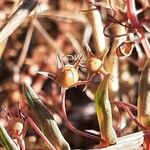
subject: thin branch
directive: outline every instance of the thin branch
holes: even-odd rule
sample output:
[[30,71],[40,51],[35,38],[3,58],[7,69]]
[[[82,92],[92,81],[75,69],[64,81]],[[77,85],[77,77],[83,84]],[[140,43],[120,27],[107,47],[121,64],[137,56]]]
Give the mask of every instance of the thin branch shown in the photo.
[[20,69],[22,65],[23,65],[25,58],[27,54],[31,39],[33,33],[34,27],[32,24],[33,23],[31,23],[28,29],[27,33],[23,47],[22,51],[17,64],[17,65]]
[[[32,24],[33,22],[33,24],[37,29],[43,36],[47,41],[49,45],[52,49],[53,50],[58,54],[61,56],[59,57],[63,57],[64,55],[62,51],[61,51],[59,46],[57,44],[47,32],[41,24],[37,19],[33,19]],[[67,58],[66,60],[63,60],[67,62]]]
[[123,102],[118,100],[114,100],[113,102],[112,100],[112,103],[118,106],[119,104],[120,106],[124,105],[136,111],[137,111],[137,107],[132,104]]
[[131,118],[137,125],[139,127],[143,130],[144,130],[148,129],[140,123],[137,119],[131,112],[127,106],[122,103],[120,103],[120,104],[116,106],[123,108],[128,114]]
[[[103,31],[103,25],[101,15],[99,11],[100,10],[94,10],[89,12],[92,26],[93,30],[93,35],[96,49],[96,53],[99,54],[104,51],[106,47],[105,38]],[[88,5],[89,9],[93,9],[97,7],[90,5],[88,2]],[[92,1],[95,2],[95,0]]]
[[150,57],[150,45],[148,39],[146,37],[142,27],[138,20],[137,16],[136,15],[135,0],[126,0],[127,8],[128,12],[127,10],[128,17],[130,20],[133,26],[133,27],[137,29],[137,34],[140,39],[141,39],[141,43],[144,49],[146,54],[147,54],[147,57]]
[[44,141],[47,145],[47,147],[48,145],[51,150],[56,150],[50,142],[41,131],[30,117],[26,117],[22,112],[22,114],[26,119],[29,123],[34,129],[38,134]]
[[85,132],[79,130],[74,127],[69,121],[66,113],[65,100],[66,89],[62,89],[62,116],[65,122],[65,124],[69,129],[77,134],[81,135],[82,136],[87,137],[94,140],[99,141],[100,141],[100,138],[94,135],[89,134]]

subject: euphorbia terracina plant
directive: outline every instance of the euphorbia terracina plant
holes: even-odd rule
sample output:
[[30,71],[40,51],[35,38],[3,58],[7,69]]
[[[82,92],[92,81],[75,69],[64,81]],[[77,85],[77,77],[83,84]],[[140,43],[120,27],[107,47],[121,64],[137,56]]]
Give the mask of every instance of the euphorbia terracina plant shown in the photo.
[[[126,150],[143,149],[150,150],[150,79],[149,75],[150,71],[150,45],[149,40],[150,24],[150,0],[60,0],[56,1],[36,0],[21,0],[23,2],[10,0],[0,2],[0,23],[1,27],[0,36],[0,132],[0,147],[9,150],[42,149],[61,150],[68,150],[76,148],[80,149],[84,148],[89,149],[118,150],[122,149]],[[84,95],[89,97],[88,102],[89,106],[88,109],[81,95],[78,99],[79,91]],[[73,124],[76,120],[78,117],[82,125],[76,128]],[[88,120],[88,126],[82,128],[83,122]],[[79,107],[73,106],[74,98]],[[71,63],[68,56],[76,59]],[[79,90],[76,94],[72,94],[75,88]],[[89,130],[82,131],[78,128],[84,129],[88,127]],[[33,139],[28,138],[33,133]],[[66,109],[70,112],[69,118]],[[1,15],[2,11],[5,15]],[[27,33],[24,29],[28,29]],[[75,114],[71,113],[75,110]],[[68,91],[71,91],[69,96]]]

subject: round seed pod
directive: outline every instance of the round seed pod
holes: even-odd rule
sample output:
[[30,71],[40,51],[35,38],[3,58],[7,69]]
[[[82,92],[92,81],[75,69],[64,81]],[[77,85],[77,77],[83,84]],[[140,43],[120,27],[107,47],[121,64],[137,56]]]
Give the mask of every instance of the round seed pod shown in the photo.
[[89,72],[92,73],[98,72],[100,68],[102,65],[102,61],[99,59],[93,56],[89,56],[87,60],[86,61],[86,65]]
[[79,78],[78,72],[76,68],[72,65],[67,65],[57,70],[56,75],[56,82],[61,86],[67,88],[73,86],[78,82]]

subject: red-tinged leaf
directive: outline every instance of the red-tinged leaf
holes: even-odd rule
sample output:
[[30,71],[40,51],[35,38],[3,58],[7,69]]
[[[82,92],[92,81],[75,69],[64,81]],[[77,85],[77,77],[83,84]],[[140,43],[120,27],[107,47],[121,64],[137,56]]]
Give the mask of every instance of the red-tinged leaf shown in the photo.
[[69,145],[62,135],[58,127],[58,126],[53,118],[52,114],[51,113],[48,109],[43,103],[37,95],[33,90],[30,85],[26,84],[24,84],[24,91],[27,101],[33,112],[34,112],[44,134],[47,138],[57,150],[70,150],[70,146]]
[[120,57],[125,57],[130,56],[133,50],[133,48],[135,43],[132,41],[127,41],[122,43],[117,47],[116,52],[117,56]]

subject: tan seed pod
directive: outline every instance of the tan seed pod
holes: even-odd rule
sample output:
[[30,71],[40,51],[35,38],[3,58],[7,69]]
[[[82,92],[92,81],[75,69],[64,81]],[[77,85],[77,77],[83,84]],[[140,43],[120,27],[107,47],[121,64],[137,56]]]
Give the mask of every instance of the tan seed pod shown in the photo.
[[76,68],[72,65],[67,65],[57,70],[56,75],[56,82],[61,86],[67,88],[73,86],[78,82],[79,78],[78,72]]
[[87,60],[86,59],[86,64],[87,68],[90,73],[94,73],[98,72],[100,68],[102,65],[102,61],[99,59],[93,56],[89,56]]

